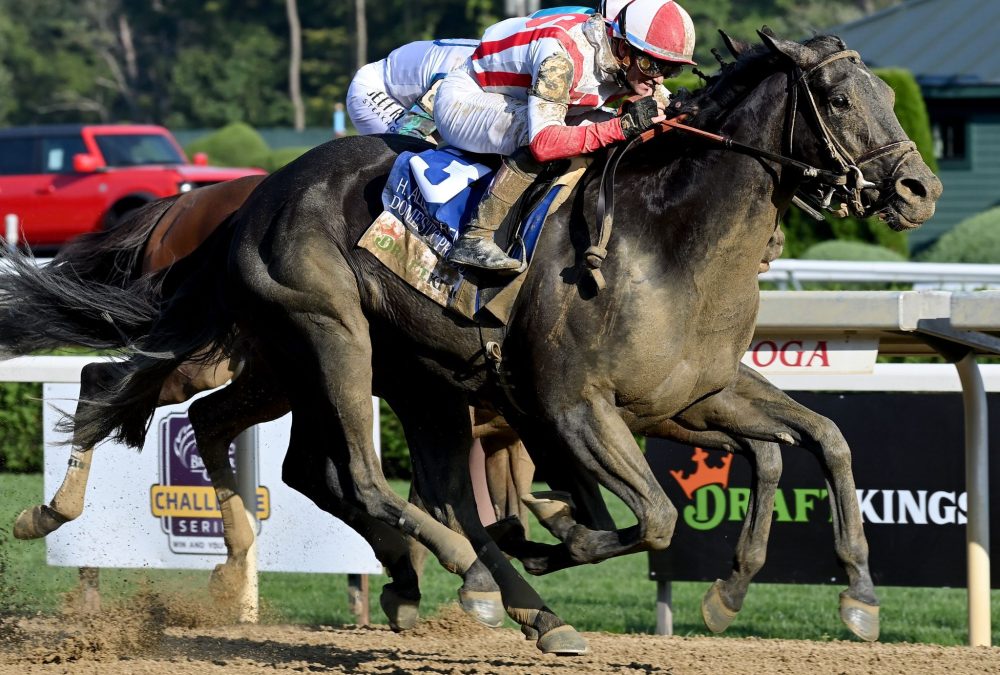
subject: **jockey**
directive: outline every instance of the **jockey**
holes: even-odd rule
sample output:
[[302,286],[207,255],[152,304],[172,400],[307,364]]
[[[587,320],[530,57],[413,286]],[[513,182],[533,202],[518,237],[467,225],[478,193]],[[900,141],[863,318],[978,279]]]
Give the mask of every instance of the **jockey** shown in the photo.
[[[385,59],[365,65],[357,71],[348,88],[346,104],[348,115],[360,135],[369,135],[387,133],[409,133],[423,137],[433,132],[432,112],[434,93],[430,91],[434,85],[455,69],[463,66],[479,44],[479,40],[463,39],[447,39],[409,43],[391,52]],[[593,14],[595,9],[579,6],[540,10],[532,14],[532,18],[554,14],[580,13]],[[611,0],[611,6],[622,5],[630,0]]]
[[[346,101],[347,112],[359,134],[366,135],[396,132],[405,121],[401,118],[412,108],[419,114],[417,106],[434,83],[465,63],[479,44],[478,40],[450,39],[409,43],[391,52],[385,59],[365,65],[357,71],[349,86]],[[431,108],[430,102],[425,102],[422,107]]]
[[[634,0],[629,3],[606,1],[608,11],[620,10],[612,22],[598,14],[575,13],[508,19],[489,28],[466,66],[451,73],[438,89],[435,119],[441,137],[448,144],[470,152],[502,154],[506,157],[467,231],[459,238],[448,257],[454,263],[509,273],[518,270],[520,262],[509,257],[493,242],[493,235],[518,197],[531,185],[544,162],[576,156],[637,135],[660,122],[669,96],[661,81],[678,73],[683,64],[693,64],[694,31],[690,16],[673,0]],[[639,99],[625,103],[617,117],[611,102],[628,95]]]

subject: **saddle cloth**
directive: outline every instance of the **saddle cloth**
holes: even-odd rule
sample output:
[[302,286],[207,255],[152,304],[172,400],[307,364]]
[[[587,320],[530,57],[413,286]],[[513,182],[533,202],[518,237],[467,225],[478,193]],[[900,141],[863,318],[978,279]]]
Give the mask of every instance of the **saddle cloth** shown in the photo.
[[[404,281],[430,299],[468,319],[479,320],[483,309],[504,325],[525,275],[500,280],[505,286],[498,290],[496,278],[490,278],[485,286],[476,274],[468,276],[445,260],[454,242],[471,219],[475,209],[488,187],[494,171],[475,156],[465,154],[454,148],[439,148],[418,153],[404,152],[395,161],[382,195],[384,210],[360,239],[357,246],[367,250]],[[562,205],[590,162],[581,158],[572,162],[568,170],[550,185],[522,223],[516,225],[509,254],[529,263],[546,216]]]

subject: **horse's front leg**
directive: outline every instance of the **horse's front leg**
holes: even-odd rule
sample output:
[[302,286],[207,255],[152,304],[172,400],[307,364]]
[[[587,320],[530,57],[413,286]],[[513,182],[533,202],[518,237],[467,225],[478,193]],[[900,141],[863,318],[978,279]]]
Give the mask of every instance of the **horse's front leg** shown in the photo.
[[868,564],[868,546],[864,535],[860,510],[852,471],[850,450],[842,434],[833,422],[799,404],[749,368],[742,366],[737,381],[726,390],[728,394],[707,399],[702,406],[685,412],[685,425],[694,427],[738,429],[741,435],[761,441],[803,447],[813,452],[822,467],[830,496],[836,553],[848,576],[849,586],[840,596],[840,617],[850,630],[863,640],[876,640],[879,632],[878,603]]
[[575,564],[592,563],[636,551],[659,550],[668,547],[677,519],[677,511],[657,482],[631,432],[613,405],[602,397],[593,396],[546,419],[520,419],[516,425],[526,443],[535,453],[553,451],[576,462],[623,501],[639,520],[635,526],[614,530],[593,529],[575,520],[569,507],[558,499],[547,498],[545,503],[528,505],[545,519],[546,525],[565,545],[565,555],[554,549],[545,572]]
[[[734,551],[732,571],[727,580],[716,580],[702,600],[702,613],[706,626],[714,632],[722,632],[727,628],[740,610],[752,580],[764,564],[772,519],[776,491],[782,468],[780,450],[777,444],[747,439],[728,431],[711,430],[693,431],[684,427],[675,420],[669,420],[646,432],[646,436],[663,438],[695,447],[716,449],[739,453],[746,456],[751,465],[751,494],[742,529]],[[688,409],[678,419],[711,405],[710,398]],[[728,396],[725,391],[714,396]]]
[[[586,642],[574,629],[559,618],[508,561],[482,524],[476,506],[468,469],[469,427],[465,399],[445,385],[435,386],[427,377],[399,377],[406,369],[393,367],[397,382],[381,389],[403,424],[414,468],[413,484],[422,506],[436,519],[468,538],[475,549],[477,561],[487,569],[499,588],[499,593],[461,589],[460,600],[466,610],[481,616],[493,607],[505,609],[508,615],[520,624],[524,633],[534,638],[539,649],[545,653],[578,654],[586,652]],[[414,397],[408,387],[398,389],[400,383],[408,383],[417,380],[423,383],[422,396]],[[502,622],[502,614],[497,614],[495,626]],[[502,600],[502,605],[496,602],[498,594]]]

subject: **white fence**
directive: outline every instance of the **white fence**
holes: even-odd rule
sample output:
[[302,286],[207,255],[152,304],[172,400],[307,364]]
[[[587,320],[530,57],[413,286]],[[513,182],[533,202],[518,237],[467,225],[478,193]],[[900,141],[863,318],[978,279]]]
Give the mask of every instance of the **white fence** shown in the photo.
[[949,290],[975,290],[985,288],[1000,288],[1000,265],[986,264],[893,262],[868,262],[780,259],[771,262],[771,269],[760,276],[761,281],[774,282],[783,290],[802,290],[802,283],[891,283],[912,284],[915,290],[938,288]]

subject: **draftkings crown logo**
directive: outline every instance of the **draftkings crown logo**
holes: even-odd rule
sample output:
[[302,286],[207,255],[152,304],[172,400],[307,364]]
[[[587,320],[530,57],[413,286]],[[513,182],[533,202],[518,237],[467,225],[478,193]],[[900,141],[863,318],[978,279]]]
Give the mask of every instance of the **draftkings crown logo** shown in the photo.
[[710,455],[701,448],[695,448],[695,451],[690,460],[696,463],[696,469],[685,477],[682,470],[671,470],[670,473],[683,490],[688,499],[692,499],[697,490],[708,485],[719,485],[724,489],[728,487],[730,467],[733,458],[731,454],[724,455],[721,460],[721,467],[709,467],[705,461]]

